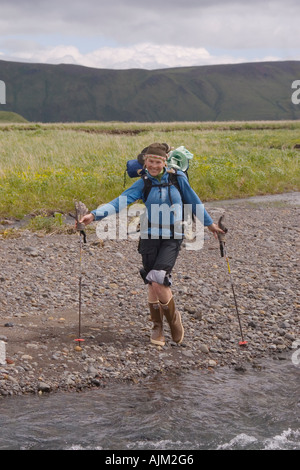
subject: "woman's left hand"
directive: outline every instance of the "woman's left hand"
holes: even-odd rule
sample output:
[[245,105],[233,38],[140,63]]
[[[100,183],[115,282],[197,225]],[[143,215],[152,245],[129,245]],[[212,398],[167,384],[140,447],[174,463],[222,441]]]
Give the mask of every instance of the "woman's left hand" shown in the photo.
[[209,231],[213,233],[214,236],[217,240],[218,236],[218,232],[219,233],[225,234],[225,232],[216,224],[214,223],[212,224],[207,227]]

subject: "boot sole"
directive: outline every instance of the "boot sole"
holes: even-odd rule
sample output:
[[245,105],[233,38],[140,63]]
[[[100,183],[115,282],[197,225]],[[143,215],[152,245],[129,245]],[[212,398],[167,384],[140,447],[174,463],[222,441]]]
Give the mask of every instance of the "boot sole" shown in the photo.
[[162,341],[150,339],[150,342],[155,345],[162,346],[166,345],[165,344],[165,341]]

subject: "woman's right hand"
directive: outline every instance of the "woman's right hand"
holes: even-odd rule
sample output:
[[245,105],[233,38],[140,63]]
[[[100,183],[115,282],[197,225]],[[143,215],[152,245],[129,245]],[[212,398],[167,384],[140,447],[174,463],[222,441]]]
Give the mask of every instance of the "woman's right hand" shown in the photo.
[[91,213],[87,214],[78,222],[81,224],[87,225],[91,223],[95,220],[94,217],[95,216]]

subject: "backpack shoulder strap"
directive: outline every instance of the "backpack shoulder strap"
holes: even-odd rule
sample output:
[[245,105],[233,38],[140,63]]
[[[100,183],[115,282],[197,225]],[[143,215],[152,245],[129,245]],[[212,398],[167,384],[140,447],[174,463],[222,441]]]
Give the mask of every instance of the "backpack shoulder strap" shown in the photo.
[[[170,182],[154,185],[158,187],[174,185],[180,193],[182,199],[182,194],[180,186],[178,182],[178,177],[180,176],[175,169],[170,169],[172,170],[167,170],[169,177],[169,181]],[[146,175],[148,174],[146,174],[140,175],[144,182],[143,197],[143,202],[146,202],[147,199],[152,187],[152,183],[151,179]]]
[[169,178],[169,182],[178,188],[179,188],[179,186],[178,179],[177,179],[179,175],[178,175],[176,170],[172,169],[173,170],[168,170]]
[[152,187],[152,182],[147,175],[148,174],[145,174],[141,175],[141,179],[142,178],[144,183],[143,196],[143,202],[146,202],[147,199],[149,194]]
[[182,175],[177,173],[177,170],[173,169],[170,171],[169,172],[169,180],[176,188],[179,192],[181,196],[182,201],[183,201],[183,197],[181,188],[179,183],[178,180],[179,177],[182,177]]

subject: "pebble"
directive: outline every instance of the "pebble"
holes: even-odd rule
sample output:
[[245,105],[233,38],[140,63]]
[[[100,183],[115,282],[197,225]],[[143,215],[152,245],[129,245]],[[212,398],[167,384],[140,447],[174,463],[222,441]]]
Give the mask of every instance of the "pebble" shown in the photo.
[[207,345],[203,344],[200,344],[199,348],[201,352],[202,352],[206,354],[210,353],[209,352],[209,349]]
[[[241,335],[226,263],[220,256],[218,244],[212,236],[207,235],[201,252],[181,249],[172,277],[173,281],[172,289],[177,308],[181,312],[185,331],[184,341],[180,346],[172,341],[168,325],[165,326],[166,346],[153,346],[149,341],[151,329],[146,289],[139,275],[141,261],[135,240],[106,240],[100,243],[94,231],[89,231],[82,255],[82,310],[81,327],[85,341],[76,345],[73,340],[78,338],[78,234],[52,234],[44,237],[23,229],[18,238],[1,240],[0,258],[1,266],[0,340],[6,342],[7,364],[0,366],[0,396],[50,393],[57,390],[78,391],[93,387],[101,387],[112,381],[128,381],[138,383],[157,375],[177,374],[192,368],[210,368],[216,372],[219,367],[233,367],[241,372],[264,358],[293,354],[294,350],[292,345],[299,337],[299,304],[296,287],[299,275],[295,251],[298,234],[295,222],[299,216],[299,207],[295,205],[259,205],[234,202],[223,207],[222,203],[209,203],[215,221],[225,211],[228,230],[226,242],[244,336],[248,343],[243,349],[239,345]],[[282,244],[282,227],[287,219],[291,222]]]
[[48,392],[46,393],[50,392],[51,388],[52,387],[48,384],[43,382],[39,382],[38,385],[38,391],[43,392]]

